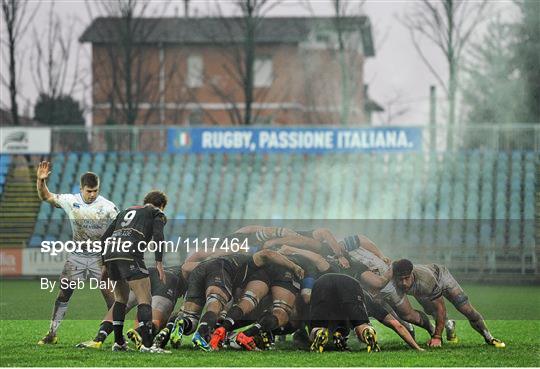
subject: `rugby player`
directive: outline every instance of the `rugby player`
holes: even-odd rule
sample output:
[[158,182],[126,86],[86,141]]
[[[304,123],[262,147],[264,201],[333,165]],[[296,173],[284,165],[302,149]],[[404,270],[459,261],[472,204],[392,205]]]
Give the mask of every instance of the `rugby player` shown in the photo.
[[[371,296],[379,302],[386,302],[397,314],[412,335],[414,336],[414,329],[410,323],[419,326],[425,329],[431,336],[434,332],[434,328],[431,323],[428,316],[422,311],[414,309],[406,296],[397,292],[393,282],[391,282]],[[367,266],[370,271],[378,275],[382,275],[390,270],[391,262],[370,239],[362,235],[346,236],[342,242],[351,260],[362,263]],[[450,320],[447,331],[450,338],[453,334],[452,325]]]
[[[194,346],[209,352],[211,348],[208,343],[210,335],[215,328],[219,313],[224,307],[231,300],[234,286],[241,285],[246,277],[254,270],[268,264],[280,265],[298,274],[304,273],[301,268],[283,256],[271,250],[262,250],[253,254],[237,253],[220,256],[200,263],[189,276],[187,290],[184,304],[171,332],[171,344],[175,347],[179,346],[183,335],[188,335],[194,333],[192,340]],[[206,308],[205,314],[199,319],[202,308]],[[235,239],[234,235],[227,238]]]
[[364,301],[363,291],[358,281],[351,277],[344,274],[329,273],[323,275],[317,279],[313,287],[310,308],[310,338],[312,342],[311,347],[312,351],[322,352],[329,340],[329,331],[341,330],[340,335],[344,335],[343,331],[344,327],[352,327],[358,339],[367,345],[367,352],[380,351],[375,330],[370,324]]
[[[102,236],[102,242],[105,246],[103,258],[110,279],[117,282],[114,292],[115,300],[112,313],[115,342],[112,348],[113,351],[127,351],[127,346],[123,334],[123,327],[130,290],[134,293],[137,303],[137,314],[140,330],[129,329],[127,336],[134,342],[137,349],[142,352],[163,353],[162,349],[152,347],[152,318],[151,297],[151,285],[148,270],[144,262],[144,255],[142,246],[147,245],[152,240],[159,245],[164,239],[163,230],[167,220],[163,211],[167,203],[167,196],[161,191],[151,191],[144,197],[143,206],[133,206],[120,212]],[[162,262],[162,250],[158,246],[154,253],[157,272],[160,280],[164,283],[166,278]],[[113,243],[109,245],[112,237]]]
[[272,305],[263,311],[253,326],[238,334],[235,339],[238,344],[248,350],[253,350],[256,346],[254,336],[261,336],[266,349],[272,341],[271,332],[283,327],[288,323],[295,304],[296,298],[301,288],[301,281],[310,275],[313,268],[310,261],[305,258],[286,255],[286,258],[292,263],[301,267],[302,273],[291,273],[290,269],[282,266],[269,265],[253,271],[246,276],[242,295],[238,302],[229,309],[220,327],[216,329],[210,340],[210,347],[216,351],[223,343],[228,333],[232,331],[238,321],[257,309],[260,301],[269,294],[272,298]]
[[[418,345],[411,334],[397,315],[392,308],[373,299],[370,294],[376,294],[390,281],[390,272],[385,273],[382,277],[374,273],[363,263],[353,260],[350,261],[350,267],[346,269],[341,267],[339,263],[333,258],[325,258],[311,251],[299,249],[287,246],[283,246],[280,251],[286,254],[296,253],[309,259],[314,263],[321,274],[332,273],[346,274],[354,278],[359,281],[364,291],[371,291],[364,294],[364,300],[368,316],[372,317],[393,330],[412,348],[420,351],[424,351]],[[346,350],[346,336],[340,330],[336,330],[333,336],[334,344],[341,350]]]
[[393,277],[396,287],[400,293],[414,296],[429,314],[432,314],[436,321],[435,331],[428,342],[429,347],[440,347],[442,343],[442,334],[447,318],[446,309],[443,297],[452,303],[458,311],[468,319],[470,324],[478,333],[482,335],[486,343],[498,348],[505,348],[505,343],[498,339],[494,338],[488,329],[481,314],[473,307],[464,291],[446,267],[438,264],[414,265],[410,260],[401,259],[392,263]]
[[[173,310],[178,298],[184,294],[187,289],[187,281],[184,274],[181,272],[180,267],[173,267],[165,270],[166,281],[164,284],[159,278],[159,272],[155,267],[148,268],[151,287],[152,322],[156,333],[164,327]],[[106,339],[113,331],[113,322],[112,318],[113,312],[113,308],[109,309],[100,325],[97,334],[93,340],[80,343],[75,347],[80,348],[91,348],[100,349]],[[126,314],[138,304],[134,293],[130,290],[128,302],[126,305]]]
[[[84,173],[80,178],[80,192],[76,194],[52,194],[47,187],[46,182],[51,172],[52,167],[50,162],[43,161],[37,167],[37,190],[39,198],[58,208],[62,208],[66,213],[70,221],[73,235],[73,241],[97,241],[117,214],[118,211],[114,204],[99,194],[100,181],[98,176],[91,172]],[[61,274],[61,279],[72,281],[89,278],[102,279],[102,267],[101,256],[99,252],[90,252],[90,250],[76,250],[68,255]],[[65,284],[61,283],[59,292],[55,302],[48,333],[38,341],[38,345],[58,343],[57,331],[66,313],[69,301],[74,291]],[[112,291],[108,289],[100,289],[109,309],[115,300]]]

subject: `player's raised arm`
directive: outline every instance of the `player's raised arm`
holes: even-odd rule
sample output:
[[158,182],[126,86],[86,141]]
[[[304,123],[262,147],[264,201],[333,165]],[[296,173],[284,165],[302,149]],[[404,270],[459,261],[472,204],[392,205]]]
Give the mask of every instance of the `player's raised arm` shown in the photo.
[[46,184],[46,180],[47,180],[51,172],[52,168],[51,163],[46,161],[43,161],[39,163],[37,170],[37,179],[36,184],[38,195],[40,200],[48,202],[54,206],[58,206],[56,200],[55,194],[51,193],[48,188]]

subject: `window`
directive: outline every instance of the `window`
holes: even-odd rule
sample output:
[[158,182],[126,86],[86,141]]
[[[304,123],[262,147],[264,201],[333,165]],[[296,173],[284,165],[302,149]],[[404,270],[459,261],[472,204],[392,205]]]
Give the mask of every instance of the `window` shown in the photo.
[[254,63],[254,87],[269,87],[272,85],[273,77],[273,69],[272,60],[269,56],[265,58],[257,58]]
[[187,60],[187,78],[186,82],[187,86],[192,88],[199,87],[203,85],[203,60],[201,56],[197,55],[190,55]]

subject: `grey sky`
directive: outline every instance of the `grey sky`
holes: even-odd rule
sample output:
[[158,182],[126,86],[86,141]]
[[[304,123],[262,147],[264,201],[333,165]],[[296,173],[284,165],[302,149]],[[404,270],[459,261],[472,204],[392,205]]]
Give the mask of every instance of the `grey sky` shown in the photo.
[[[368,60],[365,66],[365,82],[369,84],[370,97],[384,105],[392,99],[397,101],[391,108],[395,111],[402,109],[407,109],[406,113],[394,120],[393,124],[424,124],[428,121],[429,103],[429,86],[437,82],[415,51],[406,28],[398,21],[398,17],[402,16],[414,6],[414,1],[398,0],[383,0],[364,2],[363,12],[370,17],[373,29],[376,55]],[[83,0],[57,0],[54,9],[66,25],[75,22],[73,32],[78,39],[91,20]],[[28,113],[33,116],[32,107],[38,95],[30,71],[29,51],[27,51],[20,70],[21,84],[20,113]],[[40,8],[29,29],[24,36],[22,48],[28,50],[32,47],[32,27],[43,36],[47,26],[50,1],[36,1],[31,4],[33,8],[40,2]],[[308,16],[310,12],[305,1],[285,0],[271,10],[268,15],[277,16]],[[314,15],[332,15],[331,0],[311,0],[309,4]],[[212,14],[212,2],[192,0],[191,11],[201,16]],[[444,71],[444,61],[441,54],[431,45],[423,45],[426,55],[435,62],[438,70]],[[503,12],[504,16],[510,18],[516,17],[510,1],[501,1],[495,3],[495,8]],[[183,1],[173,0],[164,15],[171,16],[183,14]],[[90,47],[84,46],[81,55],[81,67],[88,69],[89,63]],[[3,108],[9,107],[9,96],[6,88],[1,88],[0,93],[0,103]],[[76,98],[80,100],[84,92],[86,103],[90,102],[90,91],[78,91]],[[351,1],[350,8],[357,12],[361,12],[360,1]],[[229,12],[234,8],[226,1],[220,1],[225,12]],[[6,77],[8,67],[2,61],[1,74]],[[443,90],[439,89],[438,93],[439,101],[444,102]],[[375,123],[381,124],[385,117],[375,117]],[[160,0],[151,5],[156,8],[161,7]],[[480,37],[483,29],[479,29],[474,37]],[[0,25],[3,33],[5,28],[2,20]]]

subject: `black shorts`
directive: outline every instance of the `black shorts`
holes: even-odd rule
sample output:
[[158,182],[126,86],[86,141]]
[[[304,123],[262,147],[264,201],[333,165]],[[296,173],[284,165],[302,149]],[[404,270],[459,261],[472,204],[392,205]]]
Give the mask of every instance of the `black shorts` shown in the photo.
[[151,285],[151,290],[152,296],[161,296],[166,298],[175,304],[178,297],[178,291],[177,287],[178,281],[178,276],[172,273],[166,272],[166,280],[165,284],[161,282],[157,269],[151,268],[149,274]]
[[321,276],[315,283],[312,290],[310,306],[310,322],[312,327],[320,327],[343,326],[350,324],[353,328],[359,325],[364,324],[369,322],[369,320],[364,301],[364,296],[363,291],[358,281],[351,277],[343,274],[335,274],[331,273]]
[[143,259],[134,259],[132,260],[113,260],[105,262],[105,265],[110,279],[114,281],[123,280],[131,281],[145,278],[150,276]]
[[188,280],[188,287],[185,299],[186,301],[195,303],[200,306],[204,306],[206,299],[206,290],[211,286],[219,287],[223,291],[231,298],[232,294],[232,285],[233,285],[229,266],[227,261],[220,259],[213,259],[199,264],[190,274]]
[[244,287],[248,282],[258,280],[256,281],[261,281],[268,285],[269,288],[276,286],[281,287],[295,294],[299,292],[301,287],[301,283],[293,272],[283,266],[273,265],[268,265],[258,269],[253,273],[250,274],[246,279]]

